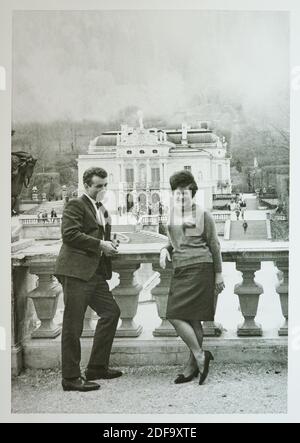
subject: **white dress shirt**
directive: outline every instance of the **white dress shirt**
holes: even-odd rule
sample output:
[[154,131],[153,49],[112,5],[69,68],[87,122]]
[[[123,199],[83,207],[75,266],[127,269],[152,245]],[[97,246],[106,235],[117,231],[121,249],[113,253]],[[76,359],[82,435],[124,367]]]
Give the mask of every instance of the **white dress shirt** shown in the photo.
[[106,223],[105,218],[103,212],[100,208],[98,210],[96,203],[97,203],[96,200],[92,199],[89,195],[85,193],[84,195],[89,198],[89,199],[92,203],[95,209],[98,222],[101,225],[105,228]]

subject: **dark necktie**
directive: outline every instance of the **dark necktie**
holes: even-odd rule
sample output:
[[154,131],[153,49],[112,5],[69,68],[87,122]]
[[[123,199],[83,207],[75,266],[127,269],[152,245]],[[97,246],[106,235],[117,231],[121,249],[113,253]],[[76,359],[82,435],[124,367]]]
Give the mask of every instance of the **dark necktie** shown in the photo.
[[103,207],[103,214],[106,220],[108,217],[108,213],[107,211],[101,202],[96,202],[96,206],[98,210]]

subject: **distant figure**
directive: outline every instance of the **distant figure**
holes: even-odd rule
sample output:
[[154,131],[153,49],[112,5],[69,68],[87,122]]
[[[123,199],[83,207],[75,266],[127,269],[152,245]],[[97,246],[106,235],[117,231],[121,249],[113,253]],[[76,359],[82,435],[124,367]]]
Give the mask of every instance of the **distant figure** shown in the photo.
[[238,220],[239,220],[240,214],[240,210],[238,209],[237,208],[235,212],[237,219]]
[[233,211],[235,210],[235,203],[233,199],[230,204],[230,210]]
[[244,221],[245,214],[245,210],[244,205],[241,209],[241,216]]
[[41,213],[39,210],[37,214],[38,224],[41,220]]
[[152,214],[152,206],[153,205],[149,204],[148,209],[148,215],[151,216]]
[[48,222],[48,215],[47,211],[44,211],[42,214],[42,219],[44,223]]
[[57,218],[57,214],[55,210],[54,211],[54,207],[51,212],[51,220],[53,224]]
[[244,234],[246,235],[248,227],[248,224],[245,220],[243,224],[244,225],[242,225],[244,230]]
[[163,207],[160,201],[159,204],[159,215],[162,216],[163,214]]

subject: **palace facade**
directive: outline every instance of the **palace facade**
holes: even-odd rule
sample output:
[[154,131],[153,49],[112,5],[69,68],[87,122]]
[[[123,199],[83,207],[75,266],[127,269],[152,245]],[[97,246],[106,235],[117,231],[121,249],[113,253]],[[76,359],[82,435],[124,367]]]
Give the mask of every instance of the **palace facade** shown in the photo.
[[159,129],[153,128],[145,129],[141,120],[138,128],[133,128],[126,125],[121,125],[121,130],[105,132],[90,142],[87,154],[79,156],[78,161],[79,185],[79,193],[83,192],[82,176],[87,167],[96,166],[103,167],[109,173],[109,189],[114,192],[116,200],[114,204],[116,208],[125,208],[128,212],[136,203],[144,213],[150,206],[154,213],[158,210],[159,202],[167,206],[170,191],[169,178],[174,172],[184,169],[190,170],[195,177],[199,188],[198,197],[206,209],[212,209],[213,201],[213,194],[231,194],[230,161],[226,140],[216,135],[207,122],[199,123],[199,127],[193,129],[183,122],[181,129]]

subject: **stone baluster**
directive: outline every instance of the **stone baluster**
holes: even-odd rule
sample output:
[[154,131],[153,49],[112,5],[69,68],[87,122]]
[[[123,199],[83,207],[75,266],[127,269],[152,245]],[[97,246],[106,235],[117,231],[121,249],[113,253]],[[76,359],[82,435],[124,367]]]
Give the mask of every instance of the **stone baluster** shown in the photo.
[[51,273],[51,269],[49,267],[49,263],[43,264],[30,265],[30,273],[38,276],[38,283],[36,288],[28,294],[33,301],[37,316],[41,323],[40,327],[31,333],[32,338],[56,338],[61,332],[61,327],[55,324],[54,319],[57,309],[58,300],[62,291],[61,287]]
[[[217,337],[221,336],[224,328],[223,327],[221,324],[214,321],[204,321],[203,324],[203,332],[205,337]],[[216,311],[218,301],[219,295],[215,295],[215,313]]]
[[236,267],[238,271],[241,271],[243,275],[243,281],[235,286],[235,294],[238,294],[242,314],[244,318],[244,323],[238,327],[238,331],[237,332],[238,336],[262,336],[262,327],[254,321],[257,313],[260,295],[263,293],[263,287],[255,282],[255,272],[261,269],[261,263],[258,261],[251,261],[249,258],[242,261],[237,261]]
[[139,268],[140,264],[126,262],[126,257],[121,260],[117,260],[114,262],[115,270],[120,275],[120,284],[114,288],[112,292],[121,311],[121,315],[120,316],[122,321],[120,326],[116,332],[116,337],[138,337],[142,331],[142,326],[136,325],[134,321],[137,311],[140,291],[142,290],[142,286],[138,284],[135,275],[136,270]]
[[93,337],[95,332],[95,327],[96,313],[88,306],[85,314],[83,330],[82,335],[82,337]]
[[288,312],[289,310],[288,305],[289,283],[289,261],[287,257],[286,259],[276,260],[276,265],[278,269],[282,272],[282,277],[279,281],[276,287],[276,290],[280,297],[280,301],[281,305],[282,313],[285,319],[284,323],[278,332],[280,336],[288,336]]
[[172,274],[172,268],[169,264],[166,269],[161,269],[158,263],[153,263],[153,271],[160,273],[160,282],[156,287],[152,289],[151,293],[155,300],[159,317],[162,320],[160,325],[153,331],[153,336],[158,337],[168,337],[173,336],[173,337],[178,335],[174,328],[171,324],[166,318],[167,303],[170,285]]

